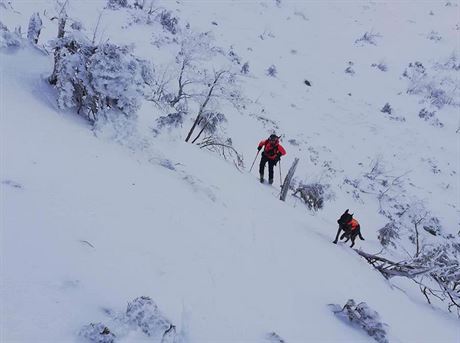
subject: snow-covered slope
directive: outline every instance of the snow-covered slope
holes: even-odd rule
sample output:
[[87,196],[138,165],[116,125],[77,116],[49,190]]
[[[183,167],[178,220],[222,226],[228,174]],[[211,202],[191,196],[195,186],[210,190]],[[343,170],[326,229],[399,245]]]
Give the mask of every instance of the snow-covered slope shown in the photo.
[[[407,80],[400,77],[408,63],[418,60],[426,64],[446,59],[458,47],[458,7],[432,3],[402,4],[283,2],[279,8],[275,2],[164,2],[182,20],[198,30],[212,30],[220,46],[232,46],[252,67],[243,87],[246,96],[254,101],[245,114],[225,107],[228,120],[227,133],[250,166],[257,142],[278,126],[288,153],[282,164],[283,172],[296,156],[302,160],[297,173],[301,179],[329,182],[336,197],[314,216],[293,196],[285,203],[279,202],[277,187],[261,186],[253,174],[238,171],[230,162],[182,141],[181,131],[155,137],[133,135],[113,141],[107,131],[97,131],[74,113],[57,109],[55,91],[46,81],[53,67],[52,56],[30,46],[1,52],[1,237],[1,341],[77,342],[79,329],[92,322],[104,322],[122,343],[150,339],[120,319],[127,302],[139,296],[150,296],[181,333],[185,342],[220,342],[266,341],[268,332],[275,332],[288,342],[367,342],[373,339],[336,318],[327,304],[343,304],[350,298],[367,302],[387,322],[390,342],[456,342],[460,337],[458,318],[426,303],[416,288],[393,286],[346,245],[331,245],[338,215],[346,208],[352,208],[360,220],[367,241],[356,243],[367,251],[378,251],[377,230],[385,224],[375,196],[362,193],[358,200],[343,179],[361,178],[377,157],[385,162],[385,172],[395,176],[410,172],[403,197],[419,199],[440,218],[446,231],[455,234],[458,220],[459,163],[458,108],[446,106],[437,112],[443,128],[435,127],[418,118],[420,95],[406,95]],[[138,55],[151,57],[157,65],[168,58],[169,48],[151,46],[152,27],[132,25],[122,29],[128,17],[123,11],[106,11],[102,33],[117,43],[135,43]],[[53,7],[47,2],[19,2],[1,18],[7,26],[26,25],[31,12]],[[74,2],[72,15],[82,20],[90,32],[105,1]],[[148,102],[139,111],[139,121],[147,134],[160,113]],[[353,42],[369,30],[382,34],[378,46],[357,46]],[[380,110],[389,101],[397,116],[405,116],[404,122],[386,117]],[[44,40],[55,35],[55,25],[49,20],[42,34]],[[421,34],[437,30],[444,39],[435,43]],[[383,59],[389,67],[387,73],[369,66]],[[275,79],[265,75],[265,70],[274,63],[279,73]],[[351,60],[356,74],[343,73]],[[277,123],[263,126],[260,115]],[[430,159],[441,172],[433,174]],[[304,78],[313,82],[310,89],[303,84]]]

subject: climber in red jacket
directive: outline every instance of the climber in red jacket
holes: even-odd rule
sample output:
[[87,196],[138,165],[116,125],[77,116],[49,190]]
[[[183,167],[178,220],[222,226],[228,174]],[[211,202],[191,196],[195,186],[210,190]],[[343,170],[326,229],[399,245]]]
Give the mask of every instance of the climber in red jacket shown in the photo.
[[260,151],[264,146],[259,168],[260,178],[260,182],[263,183],[264,181],[264,172],[266,163],[268,162],[269,176],[269,184],[273,184],[274,167],[280,160],[281,156],[285,155],[286,153],[285,149],[279,144],[279,137],[272,133],[268,139],[260,142],[257,149]]

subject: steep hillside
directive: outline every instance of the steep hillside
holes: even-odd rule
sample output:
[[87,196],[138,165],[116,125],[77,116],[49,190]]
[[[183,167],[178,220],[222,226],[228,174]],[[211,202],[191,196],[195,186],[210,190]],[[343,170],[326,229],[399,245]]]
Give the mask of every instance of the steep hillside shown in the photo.
[[[178,52],[201,32],[209,32],[197,42],[196,66],[199,70],[190,93],[200,90],[197,77],[225,67],[239,71],[247,61],[250,71],[239,76],[234,88],[238,103],[218,98],[209,109],[226,117],[210,136],[232,145],[244,158],[244,166],[235,167],[233,159],[183,141],[201,104],[192,98],[183,103],[187,110],[179,127],[160,127],[159,119],[174,111],[161,100],[154,102],[143,99],[134,120],[113,117],[91,124],[72,108],[58,108],[59,91],[46,81],[54,68],[50,42],[57,34],[57,20],[48,20],[57,12],[53,1],[1,3],[2,21],[10,30],[19,24],[25,28],[32,12],[47,13],[37,46],[19,38],[17,47],[2,44],[1,57],[1,317],[1,341],[80,341],[83,326],[102,321],[121,343],[153,340],[125,316],[126,304],[139,296],[152,297],[165,317],[178,328],[175,342],[277,342],[274,332],[287,342],[373,342],[365,332],[336,317],[328,304],[344,305],[349,298],[366,302],[386,322],[389,342],[453,342],[459,340],[458,318],[441,301],[428,304],[416,285],[402,278],[387,280],[345,244],[332,245],[338,216],[349,207],[360,220],[365,241],[357,241],[357,247],[373,254],[383,249],[377,231],[388,223],[398,224],[400,237],[384,250],[384,256],[397,261],[414,256],[413,221],[419,215],[427,222],[419,240],[423,249],[445,242],[458,242],[459,200],[458,72],[459,68],[458,3],[376,4],[371,2],[339,3],[270,1],[264,2],[154,2],[152,9],[167,10],[178,21],[176,34],[145,8],[103,9],[107,1],[70,1],[67,10],[71,22],[81,22],[80,34],[96,41],[133,45],[133,53],[153,63],[156,86],[163,75],[171,81],[164,86],[176,92]],[[256,167],[249,173],[258,142],[276,130],[289,154],[281,161],[284,175],[295,157],[300,158],[296,184],[318,182],[328,187],[330,197],[319,212],[309,211],[299,198],[290,195],[285,203],[278,201],[278,168],[274,187],[258,183]],[[270,65],[275,65],[274,77],[266,74]],[[435,114],[421,119],[420,110]],[[392,113],[380,112],[387,102]],[[423,64],[424,72],[414,67],[416,62]],[[208,56],[206,47],[218,52]],[[403,208],[406,215],[394,215]],[[436,235],[428,233],[435,225]]]

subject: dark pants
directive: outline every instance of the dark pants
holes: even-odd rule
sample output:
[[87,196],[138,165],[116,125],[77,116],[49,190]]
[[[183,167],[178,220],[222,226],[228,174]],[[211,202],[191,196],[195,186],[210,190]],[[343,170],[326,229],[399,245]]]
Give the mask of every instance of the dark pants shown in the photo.
[[262,154],[262,157],[260,162],[259,171],[259,172],[262,178],[263,177],[266,163],[268,162],[269,178],[269,180],[273,180],[274,172],[275,161],[267,158],[266,156]]

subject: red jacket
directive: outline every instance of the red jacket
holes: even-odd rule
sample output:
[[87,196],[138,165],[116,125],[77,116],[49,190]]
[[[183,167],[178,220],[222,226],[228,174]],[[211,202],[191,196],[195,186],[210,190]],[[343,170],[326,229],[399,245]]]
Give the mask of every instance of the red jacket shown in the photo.
[[275,160],[278,156],[282,156],[286,154],[286,152],[284,148],[279,144],[279,140],[276,140],[275,143],[270,142],[270,140],[264,140],[259,143],[258,147],[264,147],[263,155],[267,157],[267,158],[271,160]]

